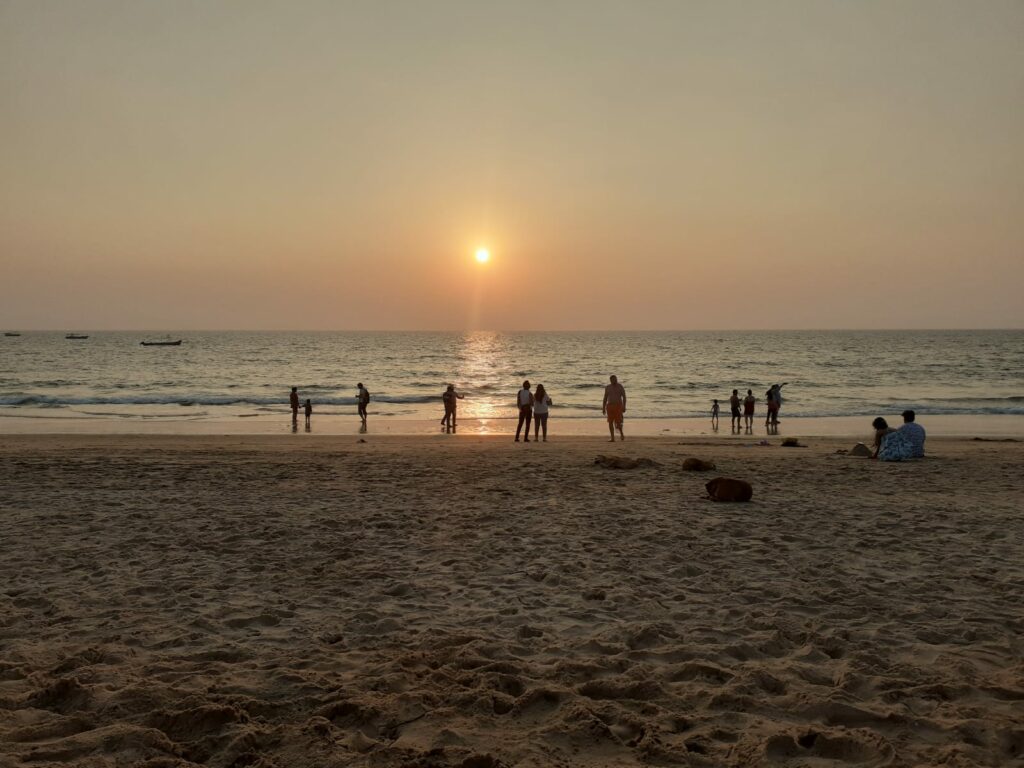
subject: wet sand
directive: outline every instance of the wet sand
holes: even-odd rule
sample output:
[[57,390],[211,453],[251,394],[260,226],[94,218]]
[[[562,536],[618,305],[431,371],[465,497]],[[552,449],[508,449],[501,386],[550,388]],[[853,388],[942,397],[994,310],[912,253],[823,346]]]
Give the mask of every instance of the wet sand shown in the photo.
[[[463,766],[1007,765],[1024,758],[1024,443],[930,438],[928,460],[888,465],[836,454],[854,440],[808,437],[806,449],[692,437],[641,438],[613,446],[597,438],[564,438],[544,444],[514,445],[508,437],[370,436],[351,436],[5,436],[0,447],[0,766]],[[716,504],[703,498],[703,483],[716,474],[747,479],[755,489],[751,504]],[[652,458],[657,467],[611,471],[592,464],[597,454]],[[685,473],[679,465],[689,455],[717,462],[716,473]]]

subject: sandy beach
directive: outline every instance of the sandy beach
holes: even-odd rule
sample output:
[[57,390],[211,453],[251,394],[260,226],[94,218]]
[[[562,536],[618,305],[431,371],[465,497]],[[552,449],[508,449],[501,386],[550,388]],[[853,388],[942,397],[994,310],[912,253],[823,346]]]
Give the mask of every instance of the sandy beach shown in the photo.
[[[6,435],[0,443],[0,766],[299,767],[695,766],[1010,765],[1024,760],[1024,442],[930,437],[927,460],[889,465],[838,454],[856,440],[836,437],[805,438],[803,449],[699,437],[645,437],[611,445],[596,437],[560,438],[546,444],[514,445],[507,436],[375,436],[353,436]],[[703,484],[716,475],[746,479],[755,487],[752,504],[717,504],[703,498]],[[597,454],[651,458],[657,466],[621,471],[594,466]],[[681,462],[691,455],[717,463],[712,473],[682,472]]]

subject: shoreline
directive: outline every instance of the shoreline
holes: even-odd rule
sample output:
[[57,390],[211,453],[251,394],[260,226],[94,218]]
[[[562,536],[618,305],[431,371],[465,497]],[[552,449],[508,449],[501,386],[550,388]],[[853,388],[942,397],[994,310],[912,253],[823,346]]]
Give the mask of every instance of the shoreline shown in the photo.
[[[118,419],[97,417],[81,418],[59,417],[48,418],[11,416],[0,418],[0,436],[29,435],[157,435],[197,436],[293,435],[290,419],[276,415],[269,417],[232,418],[203,420],[185,419]],[[712,431],[709,418],[658,419],[628,418],[625,424],[627,437],[683,436],[736,441],[790,437],[843,437],[868,442],[872,435],[870,423],[874,415],[833,417],[788,417],[781,420],[777,432],[768,433],[763,423],[756,418],[752,432],[731,433],[728,416],[721,418],[718,432]],[[1024,415],[963,414],[930,416],[920,413],[918,420],[928,432],[929,437],[972,437],[1024,439]],[[437,420],[376,417],[370,415],[368,436],[443,436]],[[607,427],[604,418],[552,418],[549,423],[549,439],[605,436]],[[356,415],[314,415],[311,432],[306,434],[301,417],[295,437],[361,435]],[[516,420],[511,418],[464,418],[459,421],[457,434],[446,437],[484,436],[509,436],[515,433]],[[901,423],[899,414],[882,414],[895,427]]]

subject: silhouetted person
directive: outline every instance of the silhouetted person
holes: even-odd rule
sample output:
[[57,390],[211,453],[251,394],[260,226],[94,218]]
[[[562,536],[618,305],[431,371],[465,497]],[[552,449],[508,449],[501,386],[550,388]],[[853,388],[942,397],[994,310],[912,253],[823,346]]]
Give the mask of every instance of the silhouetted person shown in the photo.
[[[533,407],[534,419],[535,443],[538,439],[538,433],[542,428],[543,436],[543,441],[547,441],[547,426],[549,411],[549,407],[552,403],[551,399],[547,394],[543,384],[538,384],[534,396],[534,407]],[[529,427],[526,428],[528,433]]]
[[464,399],[464,395],[456,391],[454,385],[449,384],[442,396],[445,412],[441,422],[444,427],[446,432],[454,432],[456,428],[457,412],[457,400]]
[[741,420],[740,399],[738,395],[738,390],[734,388],[730,397],[731,419],[731,426],[733,431],[739,431],[741,426]]
[[781,394],[781,388],[787,384],[785,383],[781,384],[773,384],[767,393],[768,416],[772,426],[776,426],[779,422],[778,416],[780,411],[782,399]]
[[752,390],[748,389],[747,394],[743,401],[745,426],[748,432],[752,432],[752,429],[754,418],[756,398],[752,395]]
[[712,430],[718,431],[717,430],[719,426],[719,421],[720,405],[718,399],[714,399],[711,411]]
[[626,393],[624,387],[619,383],[615,375],[611,375],[609,385],[606,384],[602,406],[602,413],[607,416],[611,442],[615,441],[614,434],[617,427],[621,439],[624,440],[623,426],[624,414],[626,410]]
[[306,399],[304,405],[305,426],[307,431],[309,431],[311,427],[311,421],[312,407],[310,399]]
[[370,400],[370,394],[362,383],[357,383],[357,403],[358,411],[362,424],[361,428],[364,432],[367,427],[367,407]]
[[534,397],[530,390],[530,383],[527,379],[523,384],[517,395],[517,403],[519,411],[519,417],[516,434],[515,441],[519,443],[520,437],[520,433],[525,423],[525,437],[524,442],[529,442],[529,434],[532,418],[534,401]]
[[297,424],[297,420],[299,407],[299,397],[297,391],[297,387],[292,387],[290,395],[290,405],[292,412],[292,418],[293,424]]

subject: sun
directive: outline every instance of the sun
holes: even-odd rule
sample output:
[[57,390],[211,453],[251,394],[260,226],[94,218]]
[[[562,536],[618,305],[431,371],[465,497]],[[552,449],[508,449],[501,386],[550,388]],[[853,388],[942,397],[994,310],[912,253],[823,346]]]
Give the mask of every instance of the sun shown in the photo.
[[490,254],[487,248],[480,248],[475,252],[475,257],[478,262],[482,264],[487,263],[490,259]]

